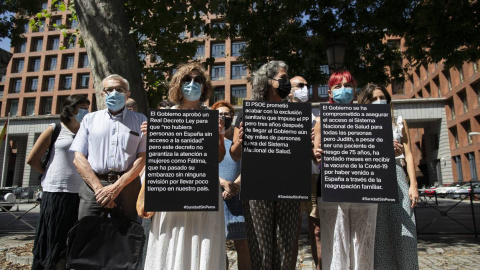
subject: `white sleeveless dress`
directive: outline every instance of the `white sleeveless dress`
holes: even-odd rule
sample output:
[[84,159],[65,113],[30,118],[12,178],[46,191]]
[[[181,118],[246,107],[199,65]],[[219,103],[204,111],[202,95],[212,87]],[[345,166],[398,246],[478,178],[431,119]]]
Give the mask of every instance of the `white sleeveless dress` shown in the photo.
[[219,187],[218,198],[218,211],[178,212],[156,212],[152,218],[144,269],[149,270],[226,270],[226,248],[225,229],[224,206]]

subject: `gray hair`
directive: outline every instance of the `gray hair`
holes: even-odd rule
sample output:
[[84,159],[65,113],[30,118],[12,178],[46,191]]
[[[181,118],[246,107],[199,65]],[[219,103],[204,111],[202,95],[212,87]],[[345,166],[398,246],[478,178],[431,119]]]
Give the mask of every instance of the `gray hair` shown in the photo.
[[117,74],[113,74],[108,76],[102,80],[102,87],[104,83],[104,82],[110,79],[115,78],[122,80],[125,84],[126,86],[126,90],[130,92],[129,83],[126,79],[121,76]]
[[285,62],[281,61],[270,61],[260,67],[257,71],[253,72],[252,77],[253,77],[252,82],[252,100],[264,101],[267,95],[268,91],[268,80],[274,78],[280,68],[284,68],[288,72],[288,66]]

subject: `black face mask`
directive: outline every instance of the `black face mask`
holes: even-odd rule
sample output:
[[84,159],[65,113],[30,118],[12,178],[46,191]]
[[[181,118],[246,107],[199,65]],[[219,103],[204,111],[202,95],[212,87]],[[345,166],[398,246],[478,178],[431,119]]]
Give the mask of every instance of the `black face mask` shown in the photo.
[[232,121],[233,119],[231,117],[228,117],[224,118],[224,126],[226,130],[231,127]]
[[275,89],[276,93],[283,99],[285,98],[290,94],[291,90],[291,85],[290,80],[284,77],[283,77],[278,80],[279,86],[279,87]]

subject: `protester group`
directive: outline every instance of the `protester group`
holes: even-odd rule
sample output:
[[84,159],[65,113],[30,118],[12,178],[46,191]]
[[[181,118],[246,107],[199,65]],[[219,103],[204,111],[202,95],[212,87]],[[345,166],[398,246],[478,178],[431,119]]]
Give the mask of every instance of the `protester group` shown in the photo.
[[[310,201],[282,200],[242,200],[242,147],[244,132],[242,115],[227,101],[218,101],[209,108],[205,106],[213,91],[212,83],[202,65],[194,62],[179,65],[169,84],[168,99],[160,103],[159,109],[204,110],[218,110],[219,211],[145,212],[145,174],[147,131],[147,117],[139,112],[133,100],[129,99],[131,90],[128,81],[118,74],[109,75],[102,80],[103,96],[107,109],[89,113],[90,101],[83,95],[71,95],[64,101],[59,123],[52,123],[39,137],[26,160],[41,176],[43,193],[34,244],[32,269],[67,269],[67,235],[77,221],[89,216],[101,216],[113,209],[124,219],[134,222],[142,222],[147,239],[143,248],[143,255],[138,258],[138,269],[202,269],[206,270],[227,269],[229,264],[226,252],[226,241],[232,240],[237,254],[238,270],[251,269],[265,270],[296,269],[299,235],[301,228],[303,212],[306,212],[312,255],[317,269],[418,269],[416,229],[413,209],[419,198],[407,123],[399,115],[394,119],[392,110],[392,126],[399,200],[397,204],[373,203],[326,202],[321,197],[321,171],[322,157],[327,149],[321,149],[321,130],[319,109],[312,110],[312,124],[311,179],[312,195]],[[251,100],[274,102],[307,102],[309,98],[309,85],[305,78],[298,76],[289,77],[287,64],[282,61],[270,61],[252,73],[252,85]],[[354,77],[347,71],[336,71],[328,80],[329,103],[348,104],[353,102],[357,87]],[[357,102],[361,104],[391,104],[391,96],[383,85],[370,83],[358,91]],[[267,170],[296,170],[296,161],[292,159],[290,168],[263,168]],[[49,159],[41,162],[47,151]],[[105,264],[101,269],[114,269]]]

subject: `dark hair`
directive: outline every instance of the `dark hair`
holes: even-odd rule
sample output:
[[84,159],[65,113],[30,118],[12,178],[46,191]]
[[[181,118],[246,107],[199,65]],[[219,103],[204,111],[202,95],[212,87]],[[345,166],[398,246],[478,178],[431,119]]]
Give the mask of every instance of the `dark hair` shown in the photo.
[[372,102],[373,96],[373,91],[378,90],[382,91],[386,99],[388,104],[390,104],[391,100],[391,96],[387,90],[383,85],[370,83],[365,86],[364,86],[359,95],[358,100],[358,104],[369,104]]
[[168,109],[174,106],[175,104],[172,102],[168,100],[162,100],[158,105],[157,107],[160,108],[166,108]]
[[90,105],[90,101],[88,100],[86,96],[80,95],[71,95],[63,102],[62,107],[63,105],[62,110],[60,117],[61,121],[65,124],[69,123],[74,116],[74,112],[77,105],[82,104],[86,104]]

